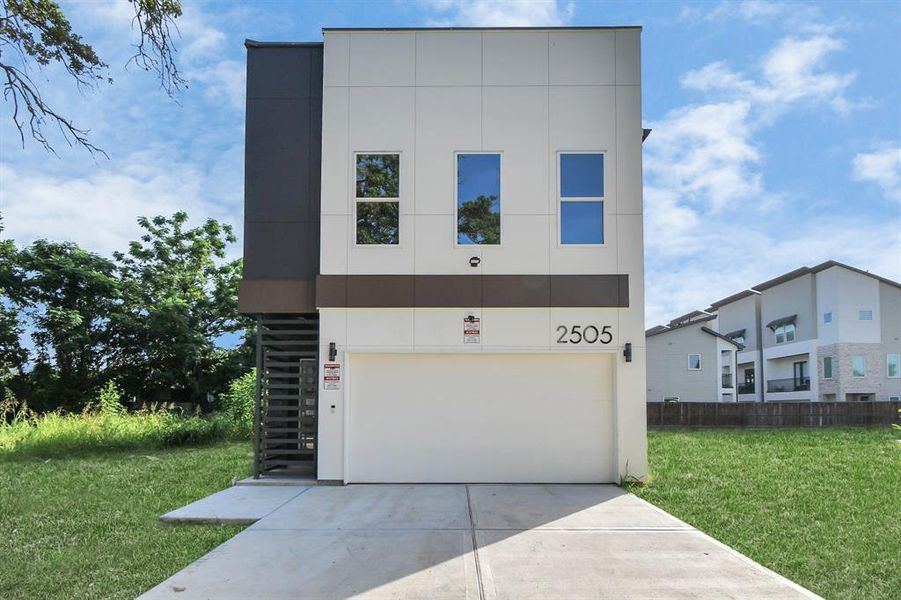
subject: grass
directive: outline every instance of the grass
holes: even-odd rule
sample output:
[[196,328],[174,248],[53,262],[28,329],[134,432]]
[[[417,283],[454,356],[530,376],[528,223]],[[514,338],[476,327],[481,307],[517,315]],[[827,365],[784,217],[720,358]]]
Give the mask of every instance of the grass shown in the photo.
[[901,587],[901,517],[901,445],[897,440],[900,432],[889,429],[822,429],[818,430],[650,432],[649,449],[652,478],[649,485],[632,491],[769,568],[827,598],[897,598]]
[[[130,450],[102,451],[98,445],[90,446],[91,454],[58,458],[34,458],[51,450],[51,443],[20,446],[20,450],[0,453],[0,598],[132,598],[170,576],[238,532],[240,527],[200,526],[167,526],[158,522],[159,515],[228,486],[233,478],[249,475],[249,443],[227,442],[175,449],[147,448],[147,437],[143,445],[129,442]],[[48,453],[59,457],[58,449]]]

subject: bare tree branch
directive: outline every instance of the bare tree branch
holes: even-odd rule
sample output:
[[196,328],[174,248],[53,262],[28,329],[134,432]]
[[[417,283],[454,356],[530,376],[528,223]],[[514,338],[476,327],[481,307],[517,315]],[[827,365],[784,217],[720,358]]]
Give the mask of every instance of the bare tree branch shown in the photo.
[[181,0],[127,0],[133,4],[136,13],[132,23],[137,25],[141,37],[136,47],[136,54],[130,59],[129,64],[133,63],[147,71],[155,71],[159,77],[161,88],[172,98],[178,90],[187,88],[187,83],[178,70],[174,57],[177,52],[174,42],[173,34],[179,34],[175,20],[182,15]]
[[[81,146],[92,155],[107,154],[89,141],[89,130],[80,128],[49,106],[29,73],[29,65],[36,65],[38,69],[51,64],[60,64],[75,81],[79,89],[94,89],[102,81],[113,82],[107,75],[108,67],[89,44],[71,30],[71,25],[55,0],[0,0],[0,71],[4,99],[12,105],[12,117],[24,147],[26,132],[50,153],[57,154],[44,131],[47,124],[56,125],[69,146]],[[140,37],[135,56],[130,60],[145,70],[153,70],[159,75],[161,86],[170,97],[186,85],[176,66],[174,56],[177,51],[173,43],[173,33],[179,33],[174,21],[182,15],[181,0],[128,0],[135,9],[134,23],[138,26]]]

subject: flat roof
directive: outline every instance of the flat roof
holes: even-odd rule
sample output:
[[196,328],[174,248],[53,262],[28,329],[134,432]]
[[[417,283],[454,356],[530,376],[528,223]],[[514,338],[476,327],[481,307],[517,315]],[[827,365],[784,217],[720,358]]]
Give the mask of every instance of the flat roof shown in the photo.
[[276,41],[258,41],[249,39],[245,39],[244,45],[249,48],[252,47],[256,48],[259,47],[324,47],[324,42],[298,42]]
[[383,31],[483,31],[550,30],[635,30],[641,31],[643,26],[629,25],[627,26],[535,26],[513,27],[508,26],[494,27],[326,27],[322,28],[322,32],[339,32],[343,31],[352,32]]

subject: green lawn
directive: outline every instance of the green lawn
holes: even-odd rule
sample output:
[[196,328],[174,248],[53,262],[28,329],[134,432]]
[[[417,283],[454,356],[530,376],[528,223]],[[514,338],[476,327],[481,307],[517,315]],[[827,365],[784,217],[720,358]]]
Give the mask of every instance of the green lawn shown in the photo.
[[158,522],[159,515],[228,486],[233,478],[249,475],[249,443],[219,443],[214,445],[166,450],[119,451],[74,458],[42,459],[0,454],[0,598],[132,598],[170,576],[238,532],[240,527],[194,526],[167,526]]
[[771,569],[828,598],[901,598],[901,446],[897,441],[901,433],[890,429],[824,429],[820,430],[651,432],[649,439],[652,480],[649,486],[633,490],[639,495]]
[[[842,430],[726,432],[651,432],[650,439],[652,484],[635,492],[761,563],[828,598],[897,598],[901,585],[901,451],[894,430]],[[220,443],[215,445],[161,450],[107,452],[74,458],[45,459],[0,453],[0,598],[131,598],[178,571],[236,533],[238,527],[160,525],[158,515],[228,486],[232,478],[249,474],[249,443]]]

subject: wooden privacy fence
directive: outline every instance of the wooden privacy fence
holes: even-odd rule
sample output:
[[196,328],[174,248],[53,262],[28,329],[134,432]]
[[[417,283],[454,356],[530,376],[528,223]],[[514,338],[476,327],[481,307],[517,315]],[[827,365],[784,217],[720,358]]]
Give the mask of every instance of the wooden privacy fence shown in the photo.
[[898,411],[901,407],[901,402],[764,402],[716,403],[695,402],[675,403],[652,402],[647,404],[647,423],[649,429],[686,428],[777,428],[845,426],[889,426],[894,423],[901,423]]

